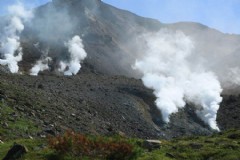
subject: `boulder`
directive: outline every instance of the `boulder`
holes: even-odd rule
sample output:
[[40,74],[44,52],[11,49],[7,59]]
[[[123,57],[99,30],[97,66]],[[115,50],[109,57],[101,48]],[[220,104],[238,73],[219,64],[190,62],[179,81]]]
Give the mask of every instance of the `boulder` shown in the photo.
[[150,151],[157,149],[160,149],[161,148],[161,144],[162,142],[158,140],[145,140],[143,143],[143,148],[148,149],[146,150]]
[[12,148],[8,151],[7,155],[2,159],[5,160],[16,160],[20,158],[25,154],[26,154],[28,150],[27,149],[25,146],[18,144],[15,143]]
[[227,136],[229,139],[240,139],[240,134],[234,133]]
[[196,143],[192,143],[188,145],[193,149],[201,149],[203,146],[203,144]]

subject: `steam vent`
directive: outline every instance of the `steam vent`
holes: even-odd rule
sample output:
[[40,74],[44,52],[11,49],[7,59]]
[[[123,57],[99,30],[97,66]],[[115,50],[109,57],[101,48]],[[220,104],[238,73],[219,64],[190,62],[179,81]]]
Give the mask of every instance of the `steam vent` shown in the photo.
[[[40,155],[42,151],[46,154],[59,154],[53,149],[67,146],[75,140],[79,143],[84,139],[84,144],[72,144],[68,146],[80,147],[71,150],[73,154],[80,149],[82,151],[86,149],[80,145],[88,144],[86,150],[88,159],[89,154],[100,154],[99,160],[112,149],[117,158],[111,156],[107,159],[120,160],[130,160],[118,156],[122,153],[133,153],[128,150],[135,146],[137,151],[141,151],[148,156],[152,150],[158,149],[154,154],[160,152],[160,157],[147,159],[166,159],[193,159],[220,159],[229,152],[239,154],[240,146],[239,138],[240,120],[240,62],[240,35],[226,34],[198,23],[186,22],[167,24],[154,19],[139,16],[126,10],[119,9],[99,0],[53,0],[32,10],[28,10],[22,5],[18,4],[9,10],[9,15],[0,17],[0,160],[14,141],[25,143],[30,151],[26,153],[25,159],[38,159],[27,157],[36,153],[42,159],[46,158]],[[61,146],[48,148],[46,137],[55,137],[61,135],[70,130],[86,135],[93,135],[89,142],[80,136],[71,138],[65,143],[59,142],[77,134],[67,134],[65,138],[53,139],[50,145],[64,144]],[[142,142],[133,146],[128,146],[129,138],[146,140],[142,146]],[[119,135],[123,141],[105,140],[102,136],[117,137],[114,135]],[[171,141],[166,140],[184,136],[192,136],[190,140],[185,143],[188,138]],[[164,144],[154,139],[165,139]],[[240,158],[225,157],[221,159],[238,159]],[[236,132],[224,132],[234,128]],[[83,155],[83,153],[76,153],[73,157]],[[91,141],[100,139],[100,144]],[[209,146],[213,146],[214,151],[209,151]],[[96,149],[90,148],[99,146],[104,148]],[[90,159],[95,159],[94,155],[90,155]],[[152,148],[138,149],[145,146]],[[208,136],[206,140],[200,136]],[[204,154],[199,158],[196,154]],[[185,151],[192,152],[185,155]],[[112,142],[109,147],[107,142]],[[118,148],[124,148],[119,152]],[[53,158],[59,156],[47,156]],[[193,156],[188,158],[188,154]],[[217,152],[221,152],[220,156]]]

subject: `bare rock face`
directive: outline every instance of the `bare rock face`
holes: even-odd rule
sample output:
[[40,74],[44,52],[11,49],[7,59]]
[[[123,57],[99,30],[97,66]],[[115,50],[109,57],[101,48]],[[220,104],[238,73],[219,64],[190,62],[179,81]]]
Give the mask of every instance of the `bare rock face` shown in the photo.
[[[193,38],[194,41],[198,42],[196,48],[196,52],[202,53],[223,52],[227,51],[239,53],[238,46],[233,44],[240,44],[240,36],[225,34],[222,33],[197,23],[187,23],[165,24],[153,19],[141,17],[127,11],[121,10],[104,3],[99,0],[53,0],[53,2],[35,9],[35,17],[32,21],[31,25],[25,29],[21,38],[23,43],[24,55],[23,60],[25,65],[31,65],[39,57],[35,56],[41,54],[36,52],[32,47],[34,43],[40,42],[41,46],[48,46],[50,49],[49,55],[58,62],[58,60],[67,57],[67,51],[63,44],[75,35],[79,35],[83,40],[84,45],[88,55],[86,62],[87,65],[83,68],[93,69],[98,72],[113,75],[123,75],[131,77],[140,78],[132,71],[131,67],[136,60],[134,54],[141,51],[137,50],[136,47],[130,45],[136,36],[148,32],[156,32],[163,28],[167,28],[173,30],[180,30],[185,34]],[[228,53],[221,53],[222,55],[226,55]],[[228,41],[232,43],[224,43]],[[220,45],[223,49],[219,49]],[[31,55],[27,53],[35,53]]]
[[[33,46],[33,44],[40,43],[41,49],[48,47],[50,48],[49,56],[53,58],[56,63],[67,56],[67,50],[64,46],[64,43],[70,39],[75,35],[79,35],[83,39],[83,43],[88,54],[85,68],[109,75],[122,75],[133,76],[131,70],[132,62],[136,61],[131,57],[132,51],[126,44],[126,38],[128,39],[146,30],[153,31],[158,30],[162,24],[156,20],[139,17],[129,12],[120,10],[98,0],[54,0],[53,3],[49,3],[45,5],[35,9],[35,16],[30,25],[26,27],[21,37],[24,53],[23,62],[21,68],[24,70],[29,70],[25,66],[31,66],[41,55]],[[123,61],[123,56],[129,55],[127,62]]]
[[52,1],[54,5],[73,5],[78,3],[82,3],[81,4],[89,7],[93,7],[99,5],[99,3],[102,1],[100,0],[54,0]]
[[218,112],[217,121],[220,128],[222,130],[236,128],[240,128],[240,119],[239,115],[240,111],[240,95],[236,96],[233,95],[229,96],[224,96],[223,103],[222,101],[221,106]]

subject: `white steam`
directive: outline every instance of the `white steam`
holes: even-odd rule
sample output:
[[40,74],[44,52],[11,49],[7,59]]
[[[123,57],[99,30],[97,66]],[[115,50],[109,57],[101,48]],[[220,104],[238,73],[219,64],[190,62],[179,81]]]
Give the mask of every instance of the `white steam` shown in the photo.
[[48,70],[49,68],[49,62],[53,60],[49,57],[47,57],[43,59],[37,61],[36,63],[30,71],[30,75],[35,76],[37,76],[38,75],[40,71]]
[[87,54],[85,50],[84,49],[84,45],[82,43],[82,39],[78,36],[76,35],[70,40],[66,43],[65,44],[66,47],[68,47],[68,50],[70,54],[70,60],[68,62],[64,61],[62,61],[60,62],[60,66],[59,70],[60,72],[64,72],[64,75],[70,76],[75,75],[80,71],[81,67],[81,63],[87,56]]
[[0,49],[1,57],[4,59],[0,59],[0,64],[3,65],[7,65],[11,73],[17,73],[19,69],[18,62],[22,61],[22,55],[23,55],[21,46],[20,45],[20,38],[19,36],[24,29],[24,25],[23,22],[25,22],[29,20],[33,17],[33,15],[31,11],[26,10],[22,4],[18,3],[19,4],[11,6],[8,8],[9,16],[10,14],[10,19],[9,23],[5,26],[3,35],[0,37],[4,37],[0,39]]
[[44,53],[40,60],[37,61],[35,65],[31,68],[30,73],[30,75],[35,76],[37,76],[39,73],[40,72],[47,70],[49,70],[49,64],[52,60],[52,58],[50,57],[48,57],[48,49],[47,52]]
[[190,61],[190,57],[194,56],[194,45],[191,39],[181,32],[175,32],[163,29],[157,33],[144,35],[141,38],[145,40],[146,47],[144,55],[137,60],[133,68],[139,70],[143,75],[142,79],[145,86],[154,90],[154,93],[157,98],[155,102],[157,106],[161,111],[164,122],[169,122],[171,114],[178,112],[179,108],[185,107],[187,101],[197,106],[197,113],[202,120],[208,124],[214,129],[219,130],[216,121],[216,115],[219,108],[219,104],[222,100],[221,95],[222,89],[216,76],[210,71],[205,71],[199,60],[199,64],[192,65]]
[[47,70],[49,70],[49,64],[52,60],[52,58],[48,56],[49,52],[49,48],[48,47],[45,51],[40,49],[39,44],[40,43],[36,43],[35,45],[34,43],[34,46],[38,51],[42,53],[42,55],[40,59],[40,60],[37,61],[35,65],[31,68],[30,73],[30,75],[35,76],[37,76],[39,73],[40,72]]

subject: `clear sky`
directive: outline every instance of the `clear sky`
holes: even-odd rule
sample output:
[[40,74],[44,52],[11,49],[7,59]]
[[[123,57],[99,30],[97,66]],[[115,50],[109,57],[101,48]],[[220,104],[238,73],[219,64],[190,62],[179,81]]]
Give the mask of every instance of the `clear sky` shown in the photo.
[[[147,17],[158,19],[162,22],[166,23],[170,23],[182,21],[189,21],[198,22],[206,25],[210,27],[215,28],[223,32],[240,34],[240,0],[103,0],[103,1],[112,5],[116,7],[128,10],[142,16]],[[5,13],[6,5],[13,3],[13,2],[17,0],[0,0],[0,14]],[[51,0],[21,0],[27,2],[29,6],[36,6],[45,3]]]

